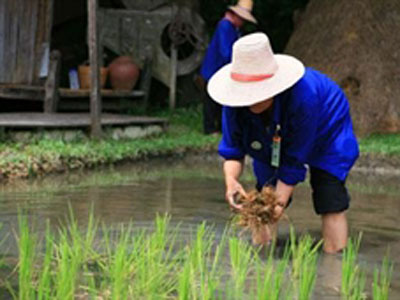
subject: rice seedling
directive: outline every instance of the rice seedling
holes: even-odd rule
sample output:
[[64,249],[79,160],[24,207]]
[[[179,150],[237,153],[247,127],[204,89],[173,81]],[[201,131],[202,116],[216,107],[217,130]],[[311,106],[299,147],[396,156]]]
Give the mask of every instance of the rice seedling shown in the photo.
[[318,254],[315,252],[309,254],[302,264],[301,271],[299,276],[298,291],[298,299],[303,300],[310,299],[315,285],[317,262]]
[[50,230],[49,222],[47,219],[46,226],[46,231],[44,239],[45,239],[45,251],[42,266],[39,274],[37,290],[37,300],[45,300],[51,298],[51,283],[52,279],[51,272],[51,266],[53,255],[53,247],[54,239]]
[[59,233],[59,239],[58,243],[55,247],[55,261],[56,265],[55,284],[55,299],[74,299],[75,293],[77,290],[76,288],[79,275],[80,268],[83,262],[81,248],[79,244],[71,244],[68,234],[68,229],[62,229]]
[[133,281],[133,265],[135,258],[129,252],[129,248],[131,240],[132,227],[130,226],[126,229],[122,224],[119,229],[120,235],[114,249],[109,257],[108,267],[106,271],[108,275],[108,288],[111,294],[111,299],[120,300],[128,298],[129,288],[129,284],[132,279]]
[[232,271],[233,291],[235,295],[236,299],[242,299],[245,297],[244,293],[245,287],[245,283],[249,273],[252,262],[255,257],[254,249],[252,246],[236,237],[230,237],[229,240],[229,247],[230,259]]
[[272,300],[285,299],[290,299],[288,294],[284,296],[284,288],[283,284],[285,279],[287,276],[287,271],[289,264],[290,254],[288,245],[286,246],[282,257],[276,262],[274,258],[275,248],[276,246],[274,242],[269,250],[267,260],[265,263],[261,260],[257,260],[256,266],[255,295],[251,298],[259,299]]
[[393,271],[393,267],[394,267],[393,263],[389,260],[387,256],[384,257],[380,270],[377,267],[374,271],[372,290],[373,300],[385,300],[389,299],[389,292]]
[[211,299],[217,295],[218,290],[220,286],[221,276],[221,260],[224,253],[226,249],[227,236],[228,234],[226,230],[225,230],[219,243],[216,245],[215,252],[209,254],[210,258],[212,262],[211,268],[209,272],[207,282],[208,292],[203,299]]
[[290,249],[292,261],[292,278],[299,278],[301,273],[303,272],[303,267],[310,262],[309,260],[313,261],[317,254],[318,249],[322,246],[322,241],[320,241],[314,245],[314,241],[311,236],[307,234],[302,236],[298,240],[296,237],[295,231],[293,227],[290,227]]
[[[0,270],[2,269],[5,264],[5,262],[4,258],[0,255]],[[0,245],[1,247],[4,243],[7,237],[7,235],[5,235],[0,241]],[[2,226],[3,226],[0,222],[0,231],[1,233]]]
[[292,277],[294,280],[295,288],[297,291],[299,300],[310,299],[315,283],[317,266],[318,252],[323,242],[321,241],[314,245],[314,239],[308,234],[296,239],[294,228],[290,227],[290,248],[292,260]]
[[[82,256],[83,261],[87,262],[94,258],[93,255],[96,256],[93,246],[96,234],[98,230],[99,221],[94,218],[93,209],[93,207],[91,207],[88,219],[88,222],[86,226],[86,233],[84,237],[80,242],[83,246],[83,258]],[[80,232],[80,231],[76,225],[77,223],[74,219],[74,217],[71,206],[69,206],[70,214],[70,220],[73,221],[69,223],[75,224],[73,228],[75,233],[75,238],[79,238],[81,236],[77,233]]]
[[[215,235],[212,231],[212,227],[207,227],[205,223],[203,223],[196,229],[196,236],[193,243],[191,243],[190,248],[187,248],[186,258],[189,263],[190,269],[190,273],[191,299],[215,299],[220,283],[220,260],[225,249],[226,237],[226,231],[221,240],[216,246],[214,251],[213,245],[215,245]],[[184,278],[180,280],[184,283]]]
[[364,272],[360,270],[353,286],[353,289],[351,295],[346,299],[353,300],[362,300],[367,299],[367,296],[365,292],[366,276],[365,272]]
[[188,249],[187,257],[185,258],[189,261],[190,267],[190,271],[191,287],[192,293],[191,297],[196,298],[194,299],[206,298],[208,294],[207,287],[208,289],[207,280],[207,271],[206,257],[210,251],[212,244],[213,236],[209,233],[204,222],[197,228],[196,236],[194,241],[191,245],[190,250]]
[[[215,299],[264,299],[268,300],[289,299],[311,299],[314,287],[318,252],[321,242],[314,245],[313,239],[308,235],[296,237],[292,227],[290,237],[281,257],[277,258],[275,243],[268,250],[266,260],[259,255],[261,248],[255,248],[248,242],[231,235],[229,231],[224,232],[221,240],[216,240],[214,229],[204,223],[197,227],[194,235],[178,243],[179,226],[171,227],[169,216],[156,217],[153,230],[136,229],[133,222],[112,228],[103,224],[100,231],[96,220],[90,215],[86,231],[81,231],[71,211],[68,226],[64,224],[58,231],[53,232],[47,222],[44,240],[45,246],[42,253],[36,246],[40,242],[37,234],[33,234],[26,217],[19,217],[19,262],[16,270],[18,274],[18,289],[8,287],[14,299],[37,299],[41,300],[56,299],[177,299],[181,300],[194,299],[208,300]],[[342,293],[343,299],[365,299],[366,276],[357,263],[357,254],[361,239],[361,235],[354,243],[351,239],[343,255],[343,264]],[[374,275],[373,290],[374,299],[387,299],[394,265],[385,257],[380,270],[376,270]]]
[[190,260],[186,260],[178,276],[178,283],[177,290],[178,300],[187,300],[191,299],[191,280],[192,266],[190,262]]
[[18,275],[18,297],[22,300],[35,298],[34,277],[34,267],[36,256],[36,251],[35,247],[37,240],[37,236],[31,232],[29,228],[28,223],[27,217],[20,214],[18,218],[19,229],[20,233],[18,242],[19,246],[19,252]]
[[341,294],[343,298],[348,299],[356,300],[357,299],[365,299],[366,297],[364,289],[365,287],[365,274],[357,262],[358,255],[359,249],[361,242],[362,236],[361,232],[358,237],[355,241],[350,237],[346,247],[343,251],[342,268],[342,277]]
[[171,293],[175,289],[176,283],[176,279],[173,275],[176,268],[174,262],[176,261],[173,249],[176,242],[176,228],[170,234],[168,232],[170,217],[166,216],[162,217],[157,216],[155,223],[155,227],[154,232],[147,237],[142,245],[139,249],[138,256],[134,264],[136,268],[135,275],[134,294],[136,298],[140,295],[144,295],[149,299],[160,299]]

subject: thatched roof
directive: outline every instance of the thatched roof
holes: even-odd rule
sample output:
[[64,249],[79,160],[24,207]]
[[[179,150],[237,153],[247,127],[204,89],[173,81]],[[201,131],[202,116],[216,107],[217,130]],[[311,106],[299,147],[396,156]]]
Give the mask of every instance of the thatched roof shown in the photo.
[[298,57],[308,66],[314,67],[327,74],[343,87],[351,104],[353,119],[357,132],[363,134],[374,132],[400,132],[400,0],[310,0],[305,12],[301,15],[287,47],[286,52]]

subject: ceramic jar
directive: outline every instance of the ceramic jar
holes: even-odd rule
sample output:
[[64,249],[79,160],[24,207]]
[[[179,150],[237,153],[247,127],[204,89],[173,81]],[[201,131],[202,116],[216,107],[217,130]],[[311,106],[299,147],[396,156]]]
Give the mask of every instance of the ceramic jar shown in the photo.
[[[90,89],[91,87],[91,83],[90,85],[91,79],[91,75],[90,66],[86,65],[80,65],[78,68],[78,73],[80,85],[81,90],[82,89]],[[101,68],[100,69],[100,80],[101,88],[105,88],[104,87],[106,83],[108,71],[108,68],[103,67]]]
[[129,56],[120,56],[112,61],[109,66],[109,76],[112,89],[121,90],[127,90],[129,91],[133,89],[138,79],[140,74],[140,70],[138,66],[134,63],[133,59]]

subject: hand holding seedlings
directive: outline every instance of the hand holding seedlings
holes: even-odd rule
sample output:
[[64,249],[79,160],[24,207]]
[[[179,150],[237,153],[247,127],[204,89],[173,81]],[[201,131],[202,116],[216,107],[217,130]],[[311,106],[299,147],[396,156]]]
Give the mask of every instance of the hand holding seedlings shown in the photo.
[[236,200],[248,197],[244,189],[240,183],[234,178],[233,177],[231,178],[227,178],[226,183],[227,188],[226,189],[226,193],[225,197],[230,206],[234,209],[239,211],[243,208],[241,204]]

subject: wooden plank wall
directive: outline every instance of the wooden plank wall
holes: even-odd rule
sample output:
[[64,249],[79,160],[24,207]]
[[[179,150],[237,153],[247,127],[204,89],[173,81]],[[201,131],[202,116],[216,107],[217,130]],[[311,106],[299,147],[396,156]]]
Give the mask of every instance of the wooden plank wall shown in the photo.
[[29,84],[38,85],[40,82],[39,74],[46,43],[50,46],[50,41],[52,18],[52,10],[53,0],[0,0],[0,83]]

